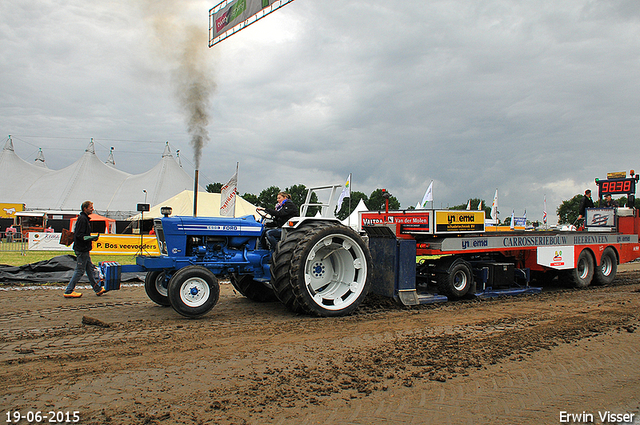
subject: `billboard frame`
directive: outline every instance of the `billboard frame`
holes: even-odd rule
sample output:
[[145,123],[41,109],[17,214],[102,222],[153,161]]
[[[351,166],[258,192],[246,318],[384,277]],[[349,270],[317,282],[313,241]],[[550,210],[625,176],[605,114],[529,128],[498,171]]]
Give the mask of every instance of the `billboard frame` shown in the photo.
[[210,48],[247,27],[252,24],[295,0],[277,0],[273,3],[252,16],[230,28],[221,34],[214,37],[214,15],[222,9],[232,3],[236,2],[238,0],[224,0],[209,10],[209,48]]

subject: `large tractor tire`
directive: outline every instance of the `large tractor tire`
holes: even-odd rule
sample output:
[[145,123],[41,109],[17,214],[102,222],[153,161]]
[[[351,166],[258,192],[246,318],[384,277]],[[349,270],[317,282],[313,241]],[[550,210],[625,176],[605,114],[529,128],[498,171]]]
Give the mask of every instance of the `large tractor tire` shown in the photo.
[[594,261],[593,257],[589,251],[585,249],[579,254],[575,269],[567,270],[566,275],[569,282],[570,286],[577,288],[585,288],[590,285],[593,279],[595,271]]
[[456,259],[452,261],[448,260],[439,267],[439,270],[436,274],[436,280],[439,294],[447,296],[451,300],[455,300],[460,299],[467,295],[473,286],[473,274],[471,265],[467,261],[460,259]]
[[232,285],[240,294],[253,301],[258,302],[272,302],[278,300],[273,290],[262,282],[254,280],[251,275],[239,275],[233,272],[230,276],[230,280]]
[[145,280],[145,290],[149,298],[154,302],[162,306],[171,306],[167,293],[167,288],[168,284],[165,275],[165,271],[152,271],[147,273]]
[[272,283],[280,300],[292,311],[327,317],[345,316],[354,312],[362,302],[368,293],[371,285],[369,275],[371,256],[368,248],[360,236],[350,228],[332,223],[316,222],[295,231],[290,231],[285,239],[280,242],[272,258]]
[[607,247],[603,252],[600,266],[596,267],[594,273],[593,284],[598,285],[607,285],[612,283],[615,278],[617,271],[617,264],[618,266],[617,257],[615,252],[612,247]]
[[193,318],[201,316],[210,311],[218,301],[220,289],[217,279],[212,272],[201,266],[192,266],[183,267],[175,273],[170,280],[168,286],[168,297],[172,306],[176,312],[186,317]]

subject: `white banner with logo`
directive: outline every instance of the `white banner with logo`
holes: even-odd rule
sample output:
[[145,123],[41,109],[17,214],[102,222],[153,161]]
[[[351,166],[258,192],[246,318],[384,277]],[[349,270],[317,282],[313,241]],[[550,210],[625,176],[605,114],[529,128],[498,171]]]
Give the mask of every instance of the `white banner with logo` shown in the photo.
[[72,247],[70,246],[61,245],[60,242],[61,233],[48,233],[30,232],[28,238],[28,250],[58,251],[72,251]]

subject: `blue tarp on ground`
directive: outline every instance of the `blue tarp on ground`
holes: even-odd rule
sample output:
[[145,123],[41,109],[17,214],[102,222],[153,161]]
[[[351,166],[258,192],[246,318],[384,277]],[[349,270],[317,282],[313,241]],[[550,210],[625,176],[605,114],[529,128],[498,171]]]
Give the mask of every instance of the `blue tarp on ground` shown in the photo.
[[[0,265],[0,282],[5,283],[69,283],[76,267],[76,257],[73,255],[61,255],[51,259],[21,266]],[[133,273],[123,273],[121,281],[125,282],[136,281],[143,281],[145,274]],[[86,273],[80,280],[81,283],[89,283]]]

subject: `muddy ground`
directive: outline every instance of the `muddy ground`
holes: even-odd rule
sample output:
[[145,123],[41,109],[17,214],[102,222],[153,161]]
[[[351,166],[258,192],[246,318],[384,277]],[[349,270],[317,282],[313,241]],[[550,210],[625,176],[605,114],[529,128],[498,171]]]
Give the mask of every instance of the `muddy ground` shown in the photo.
[[560,411],[593,413],[597,424],[599,411],[636,414],[630,422],[637,423],[640,405],[640,272],[637,267],[622,267],[612,286],[574,290],[557,283],[537,295],[402,308],[382,298],[370,297],[354,316],[339,318],[316,318],[294,315],[278,303],[256,304],[235,293],[230,284],[222,284],[220,301],[213,311],[201,319],[189,320],[164,307],[151,303],[142,286],[129,286],[97,298],[86,288],[81,299],[63,299],[61,289],[4,289],[0,292],[0,420],[7,421],[7,412],[78,412],[82,424],[139,424],[462,423],[561,423]]

